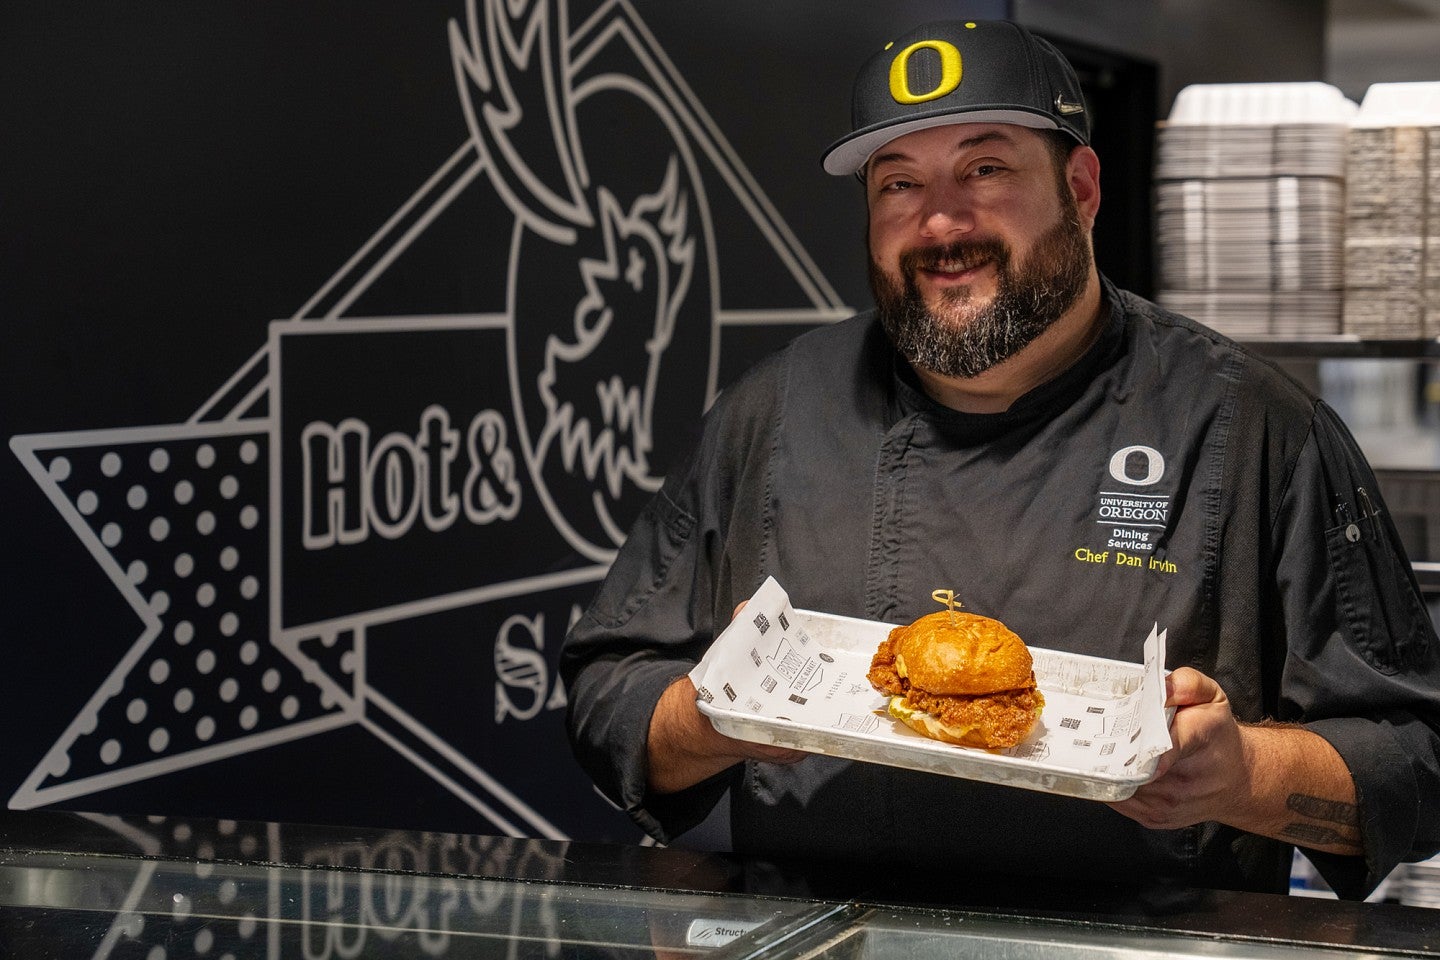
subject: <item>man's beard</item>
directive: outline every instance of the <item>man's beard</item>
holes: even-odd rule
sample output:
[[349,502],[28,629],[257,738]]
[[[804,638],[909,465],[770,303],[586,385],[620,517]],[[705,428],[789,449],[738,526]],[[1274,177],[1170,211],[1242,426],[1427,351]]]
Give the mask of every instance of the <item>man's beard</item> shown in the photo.
[[[870,257],[870,283],[882,325],[898,352],[913,365],[944,376],[972,378],[1008,359],[1030,344],[1078,301],[1089,278],[1091,256],[1073,196],[1062,191],[1060,222],[1043,234],[1025,261],[1015,264],[1009,246],[997,239],[958,242],[906,250],[899,259],[900,278],[890,276]],[[994,263],[997,292],[989,305],[975,305],[970,286],[943,289],[936,311],[930,311],[919,289],[917,277],[921,269],[935,269],[942,263],[970,268],[989,261]]]

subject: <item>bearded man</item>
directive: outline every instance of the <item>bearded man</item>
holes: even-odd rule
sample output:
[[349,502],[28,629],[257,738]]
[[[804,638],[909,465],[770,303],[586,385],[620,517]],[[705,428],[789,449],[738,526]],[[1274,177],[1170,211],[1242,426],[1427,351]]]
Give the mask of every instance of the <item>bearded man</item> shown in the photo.
[[[1342,896],[1365,896],[1400,860],[1433,855],[1440,837],[1440,646],[1369,467],[1333,411],[1275,368],[1213,331],[1116,288],[1097,273],[1089,239],[1100,204],[1099,167],[1076,74],[1054,47],[1010,22],[931,22],[885,45],[857,75],[853,129],[825,154],[826,171],[863,179],[868,207],[869,272],[877,310],[798,338],[724,392],[691,459],[673,473],[639,521],[562,654],[575,752],[603,793],[663,842],[698,823],[728,788],[734,849],[769,857],[838,858],[914,871],[916,864],[1057,878],[1157,880],[1284,893],[1294,845],[1300,845]],[[1153,623],[1167,627],[1172,749],[1132,798],[1108,804],[786,750],[721,736],[698,711],[688,672],[742,601],[773,575],[798,607],[900,624],[926,613],[932,587],[956,584],[969,610],[999,618],[1034,645],[1134,663]],[[1144,501],[1143,523],[1114,504]]]

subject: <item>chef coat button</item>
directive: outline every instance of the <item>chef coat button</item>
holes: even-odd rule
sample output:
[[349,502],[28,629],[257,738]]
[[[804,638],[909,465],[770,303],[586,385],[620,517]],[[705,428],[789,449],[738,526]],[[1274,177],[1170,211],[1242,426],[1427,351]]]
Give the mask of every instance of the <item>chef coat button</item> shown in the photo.
[[1353,543],[1358,542],[1361,537],[1361,532],[1357,525],[1352,523],[1346,527],[1345,534],[1347,540]]

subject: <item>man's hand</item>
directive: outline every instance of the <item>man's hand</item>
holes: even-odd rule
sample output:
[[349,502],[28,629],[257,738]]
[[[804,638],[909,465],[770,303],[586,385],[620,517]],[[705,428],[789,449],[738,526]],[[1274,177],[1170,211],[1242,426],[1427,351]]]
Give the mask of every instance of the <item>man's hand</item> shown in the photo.
[[749,759],[785,764],[797,762],[807,756],[805,752],[739,740],[720,734],[696,706],[696,690],[689,676],[684,676],[672,683],[663,693],[652,716],[647,749],[649,787],[659,793],[676,792],[698,783],[742,760]]
[[1153,829],[1173,829],[1208,820],[1222,820],[1227,808],[1248,791],[1245,749],[1240,726],[1232,714],[1226,695],[1214,680],[1190,668],[1179,668],[1167,678],[1167,706],[1177,706],[1171,726],[1172,749],[1160,757],[1155,778],[1128,799],[1112,804],[1118,811]]
[[1224,691],[1215,680],[1190,668],[1178,668],[1167,679],[1167,706],[1177,707],[1171,726],[1173,748],[1159,759],[1156,777],[1128,799],[1111,804],[1115,810],[1152,829],[1174,829],[1205,821],[1215,821],[1257,834],[1333,853],[1356,855],[1362,854],[1354,783],[1341,757],[1326,740],[1301,728],[1269,724],[1242,724],[1235,719]]
[[[648,786],[657,793],[676,792],[698,783],[743,760],[749,759],[782,764],[796,763],[808,755],[804,752],[739,740],[720,734],[696,707],[697,691],[687,675],[673,682],[663,693],[652,716],[647,742]],[[747,604],[742,600],[732,611],[732,621]]]

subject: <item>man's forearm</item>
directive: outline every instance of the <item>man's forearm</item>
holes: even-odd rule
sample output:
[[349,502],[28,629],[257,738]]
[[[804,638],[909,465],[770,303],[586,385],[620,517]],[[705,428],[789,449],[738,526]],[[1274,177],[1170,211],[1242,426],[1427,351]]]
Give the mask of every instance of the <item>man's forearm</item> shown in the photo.
[[740,741],[720,734],[696,707],[696,689],[687,675],[670,684],[661,695],[651,719],[647,744],[647,786],[656,793],[673,793],[697,784],[745,759],[751,759],[779,763],[792,763],[804,757],[804,753],[777,747]]
[[1340,754],[1323,738],[1300,727],[1261,724],[1242,725],[1240,733],[1249,772],[1249,794],[1231,825],[1261,835],[1329,853],[1358,856],[1364,853],[1354,781]]
[[695,706],[695,687],[688,677],[682,677],[666,688],[657,704],[650,723],[647,750],[648,767],[647,780],[650,789],[659,793],[675,792],[697,784],[739,761],[739,756],[727,756],[704,749],[711,737],[719,736]]
[[1111,804],[1119,812],[1152,829],[1177,829],[1206,821],[1217,821],[1244,831],[1335,854],[1361,855],[1365,852],[1359,826],[1355,785],[1343,758],[1326,739],[1301,727],[1270,722],[1247,724],[1237,722],[1222,688],[1211,678],[1188,667],[1180,667],[1167,678],[1167,704],[1178,707],[1171,725],[1173,748],[1161,758],[1158,775],[1126,799]]

